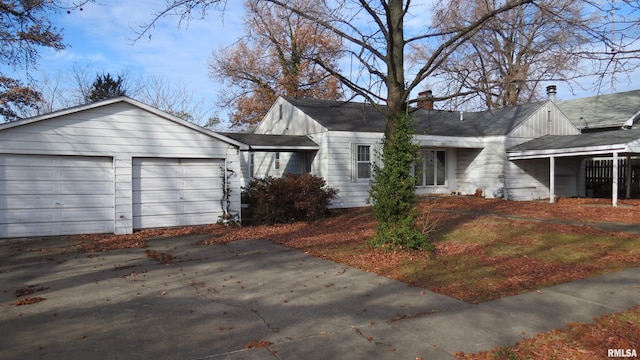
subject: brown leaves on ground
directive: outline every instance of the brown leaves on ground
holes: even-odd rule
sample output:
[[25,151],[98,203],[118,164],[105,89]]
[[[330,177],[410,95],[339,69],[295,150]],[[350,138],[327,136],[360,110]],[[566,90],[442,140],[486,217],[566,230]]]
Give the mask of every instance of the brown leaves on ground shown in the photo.
[[603,222],[636,224],[640,223],[638,216],[638,210],[640,206],[640,199],[627,199],[619,200],[618,207],[611,207],[611,199],[593,198],[560,198],[553,205],[547,201],[507,201],[499,199],[488,199],[470,196],[430,196],[422,198],[426,200],[422,205],[431,208],[441,210],[459,210],[519,216],[528,218],[549,219],[589,222]]
[[15,293],[16,297],[20,297],[28,295],[31,295],[37,292],[43,291],[48,289],[48,287],[37,287],[37,285],[27,285],[29,286],[24,286],[17,289],[16,289]]
[[494,349],[490,351],[474,354],[467,354],[461,353],[455,354],[458,359],[476,360],[487,359],[537,359],[541,360],[562,359],[586,360],[608,358],[608,349],[626,349],[640,351],[640,307],[635,307],[627,311],[620,313],[607,315],[597,319],[594,324],[569,324],[567,328],[542,333],[532,338],[525,339],[510,347]]
[[243,348],[245,349],[262,348],[268,348],[272,343],[268,341],[264,340],[259,341],[255,339],[252,339],[249,343],[245,344]]
[[25,298],[12,303],[12,305],[18,306],[29,305],[33,304],[46,300],[45,298],[36,296],[37,297],[27,297]]
[[[558,220],[586,223],[602,222],[640,224],[640,200],[622,200],[617,208],[612,207],[608,199],[561,199],[553,205],[546,202],[519,202],[473,197],[433,196],[420,199],[418,209],[423,219],[428,219],[429,238],[435,245],[434,253],[414,251],[393,251],[368,246],[368,240],[373,236],[376,222],[370,207],[336,211],[333,216],[318,222],[265,226],[227,227],[222,225],[146,230],[127,235],[85,235],[77,237],[79,250],[93,252],[125,248],[143,248],[148,239],[190,235],[203,235],[202,245],[224,244],[236,240],[261,239],[304,251],[311,255],[328,259],[470,302],[476,303],[633,266],[640,266],[640,235],[602,231],[590,226],[557,223]],[[548,359],[556,358],[589,359],[606,357],[606,349],[630,348],[639,349],[640,307],[626,312],[603,317],[594,325],[573,325],[564,330],[556,330],[522,342],[516,346],[475,355],[457,354],[460,359],[516,359],[525,358]],[[171,261],[170,257],[148,251],[146,256],[157,261]],[[253,340],[245,348],[268,347],[270,342]],[[24,303],[35,302],[39,298],[25,298]],[[552,219],[557,222],[534,221],[530,219]]]
[[[82,235],[78,248],[85,251],[102,251],[121,248],[144,247],[147,239],[189,235],[204,235],[204,245],[222,244],[232,241],[250,239],[262,239],[300,250],[307,253],[422,287],[472,303],[476,303],[619,269],[640,265],[640,255],[638,248],[627,245],[636,242],[637,235],[601,231],[593,227],[509,219],[495,215],[514,215],[526,218],[583,221],[603,221],[640,223],[637,213],[640,200],[621,200],[621,207],[613,208],[607,199],[561,199],[553,205],[546,202],[519,202],[471,197],[445,196],[429,196],[421,199],[418,208],[423,217],[436,224],[436,229],[429,235],[435,246],[435,253],[386,250],[369,246],[367,241],[373,236],[376,222],[370,208],[358,208],[335,211],[334,215],[318,222],[238,227],[230,227],[221,225],[145,230],[126,235]],[[168,262],[172,260],[148,251],[148,257],[160,262]],[[538,239],[541,233],[553,239]],[[584,242],[587,237],[597,241]],[[567,238],[565,245],[560,240]]]
[[[336,211],[335,215],[319,222],[239,227],[216,225],[182,228],[144,230],[128,235],[83,235],[78,246],[83,251],[102,251],[121,248],[144,247],[147,239],[189,235],[205,235],[204,245],[223,244],[231,241],[249,239],[265,239],[321,257],[429,289],[470,302],[476,303],[521,292],[640,264],[640,255],[636,249],[622,246],[635,240],[635,235],[605,232],[591,227],[490,217],[496,214],[542,219],[640,223],[637,213],[638,200],[625,200],[619,208],[611,207],[606,199],[560,199],[555,205],[544,202],[519,202],[471,197],[425,197],[419,204],[420,212],[438,226],[430,236],[435,246],[435,253],[394,251],[370,247],[367,242],[373,235],[376,222],[369,207]],[[553,234],[553,242],[564,237],[575,237],[575,243],[551,244],[535,238],[534,234]],[[584,258],[554,260],[549,253],[565,251],[568,257],[579,255]],[[147,251],[147,256],[157,261],[167,263],[173,260],[164,255]],[[609,242],[597,242],[584,243],[582,237],[601,237],[614,240]],[[439,276],[433,275],[439,271],[443,273]],[[485,239],[489,235],[496,237]]]
[[153,260],[161,264],[170,264],[173,262],[174,258],[171,254],[147,249],[145,252],[146,256],[152,260]]
[[[27,285],[16,289],[15,293],[16,297],[20,297],[34,294],[34,293],[46,290],[49,288],[47,287],[39,287],[36,285]],[[16,306],[31,305],[45,300],[45,298],[37,296],[32,297],[27,297],[16,301],[10,304]]]
[[73,238],[80,241],[76,245],[77,249],[84,252],[98,252],[130,248],[145,248],[147,240],[155,238],[163,238],[188,235],[202,235],[211,233],[222,227],[228,229],[228,227],[217,225],[206,225],[202,226],[171,228],[149,229],[137,231],[132,234],[117,235],[113,234],[90,234],[73,236]]

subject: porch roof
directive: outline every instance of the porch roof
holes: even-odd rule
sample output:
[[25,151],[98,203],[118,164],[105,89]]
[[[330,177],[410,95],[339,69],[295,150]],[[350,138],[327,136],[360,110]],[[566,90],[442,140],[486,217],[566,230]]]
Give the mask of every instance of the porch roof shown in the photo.
[[240,133],[224,132],[220,134],[247,145],[248,145],[251,150],[260,151],[309,151],[318,150],[319,148],[318,144],[305,135],[278,135],[266,134]]
[[506,150],[509,160],[541,158],[547,158],[553,156],[591,156],[616,153],[621,154],[636,154],[640,153],[640,130],[617,130],[613,131],[586,133],[574,135],[547,135],[512,147]]

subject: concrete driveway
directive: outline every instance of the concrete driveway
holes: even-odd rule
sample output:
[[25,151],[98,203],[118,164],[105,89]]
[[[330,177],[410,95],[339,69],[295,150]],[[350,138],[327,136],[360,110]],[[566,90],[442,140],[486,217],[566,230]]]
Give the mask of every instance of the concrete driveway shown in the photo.
[[[400,348],[382,338],[372,338],[362,333],[363,328],[386,326],[394,319],[468,306],[463,302],[410,287],[402,283],[317,258],[266,241],[240,241],[218,246],[199,246],[199,236],[150,241],[148,249],[131,249],[92,254],[76,252],[70,244],[57,239],[29,242],[8,242],[0,244],[0,359],[265,359],[414,358],[434,353],[439,357],[447,354],[416,337],[410,348]],[[28,296],[46,298],[41,302],[16,307],[16,290],[29,288],[44,289]],[[156,250],[176,257],[171,264],[161,264],[148,258],[144,250]]]
[[[148,249],[131,249],[92,254],[76,252],[72,245],[60,239],[1,242],[0,250],[0,359],[390,359],[450,359],[456,351],[474,352],[515,343],[523,336],[559,327],[570,321],[590,321],[595,316],[626,309],[640,302],[639,287],[640,269],[564,285],[536,292],[477,305],[473,305],[342,265],[308,256],[301,252],[264,241],[237,241],[226,245],[199,246],[200,236],[150,240]],[[16,291],[40,290],[28,296],[46,299],[33,304],[17,306]],[[162,264],[147,257],[144,250],[152,250],[173,255],[172,264]]]

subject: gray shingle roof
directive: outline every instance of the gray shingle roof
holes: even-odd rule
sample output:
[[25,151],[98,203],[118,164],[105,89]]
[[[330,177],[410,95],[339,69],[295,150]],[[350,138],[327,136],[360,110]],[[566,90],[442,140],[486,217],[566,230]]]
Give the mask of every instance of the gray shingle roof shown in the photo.
[[243,133],[221,132],[221,134],[235,140],[247,145],[254,149],[269,148],[290,149],[299,148],[318,149],[318,145],[307,136],[287,135],[254,134],[252,133]]
[[[422,134],[448,136],[471,137],[506,135],[510,132],[540,108],[541,103],[533,103],[507,108],[481,112],[463,112],[440,110],[429,110],[419,109],[413,113],[415,124],[415,133]],[[299,99],[286,97],[286,100],[326,128],[331,131],[372,132],[384,132],[386,120],[384,116],[374,109],[371,105],[364,103],[311,99],[307,98]]]
[[524,143],[510,148],[507,151],[531,151],[542,150],[563,149],[602,146],[622,145],[640,139],[640,130],[617,130],[615,131],[609,131],[586,133],[575,135],[565,135],[561,136],[555,135],[547,135]]
[[637,114],[640,110],[640,90],[629,91],[595,96],[573,100],[561,101],[557,103],[562,112],[579,128],[621,127],[628,120]]

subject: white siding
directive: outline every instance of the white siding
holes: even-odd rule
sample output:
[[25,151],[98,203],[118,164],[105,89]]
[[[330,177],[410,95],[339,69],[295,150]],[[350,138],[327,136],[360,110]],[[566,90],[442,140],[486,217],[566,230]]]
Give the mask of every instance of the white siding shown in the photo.
[[[549,199],[550,171],[550,162],[548,157],[541,159],[517,160],[511,162],[506,172],[508,181],[506,188],[506,198],[512,200],[524,200],[545,199]],[[581,174],[581,159],[577,158],[556,158],[555,165],[555,195],[559,197],[571,197],[580,195],[579,186]]]
[[489,198],[502,197],[504,193],[506,157],[504,137],[489,137],[485,139],[485,147],[482,149],[458,149],[457,172],[458,176],[457,191],[463,194],[474,194],[477,189],[482,189],[484,196]]
[[509,134],[510,137],[518,137],[531,139],[546,135],[568,135],[579,134],[580,132],[571,121],[569,121],[553,102],[548,102],[542,106],[532,115]]
[[569,197],[578,196],[580,192],[578,188],[579,180],[582,176],[581,171],[581,158],[556,158],[555,162],[556,166],[555,171],[555,190],[556,196],[563,197]]
[[522,201],[540,199],[544,199],[549,197],[549,159],[536,159],[534,160],[518,160],[509,162],[506,171],[507,182],[505,188],[505,198],[511,200]]
[[269,176],[276,177],[281,177],[288,173],[300,175],[304,173],[306,158],[306,152],[301,152],[297,153],[291,152],[280,152],[280,168],[276,170],[275,163],[275,152],[253,152],[253,164],[251,164],[251,152],[245,151],[240,154],[242,171],[241,185],[244,187],[248,185],[250,181],[256,178],[264,178]]
[[321,171],[318,175],[322,176],[327,182],[328,186],[341,190],[331,206],[337,208],[344,208],[365,206],[370,205],[367,201],[369,197],[370,182],[369,179],[354,179],[352,175],[352,169],[355,160],[352,153],[352,147],[355,145],[367,145],[371,146],[372,161],[376,161],[377,152],[379,152],[382,134],[375,133],[332,132],[326,135],[326,146],[322,146],[315,160],[321,164]]
[[254,131],[257,134],[295,135],[305,135],[325,132],[328,130],[281,97],[277,100]]
[[280,177],[288,173],[295,174],[302,174],[304,171],[304,153],[280,152],[279,154],[280,158],[279,159],[280,166],[276,169],[276,163],[275,152],[254,152],[254,177],[259,178],[263,178],[269,176],[276,177]]
[[225,158],[227,144],[212,137],[163,118],[127,103],[122,102],[71,114],[62,117],[49,119],[0,131],[0,152],[15,152],[41,154],[78,155],[78,154],[99,156],[106,153],[120,155],[172,157],[206,157]]
[[6,153],[42,155],[63,155],[109,157],[114,159],[115,190],[114,233],[129,233],[133,231],[132,189],[132,158],[141,157],[207,159],[227,159],[227,168],[232,171],[229,181],[232,211],[240,212],[240,161],[237,147],[229,144],[210,135],[153,113],[126,101],[122,101],[102,106],[92,107],[23,125],[5,128],[0,133],[0,154]]
[[115,169],[115,228],[114,232],[117,234],[125,234],[132,233],[133,229],[132,218],[133,220],[132,169],[132,161],[131,157],[127,157],[119,156],[114,159]]

